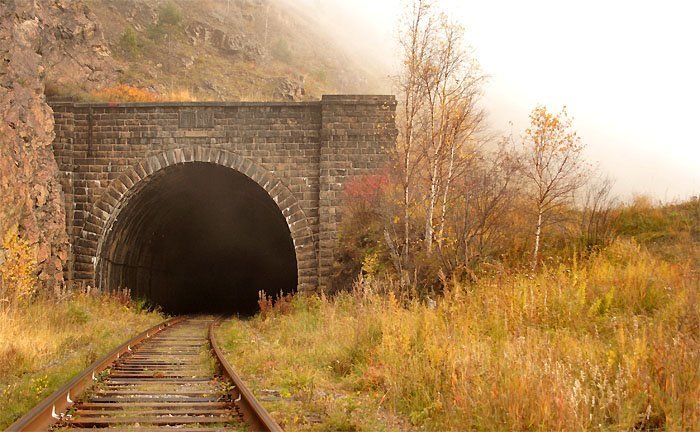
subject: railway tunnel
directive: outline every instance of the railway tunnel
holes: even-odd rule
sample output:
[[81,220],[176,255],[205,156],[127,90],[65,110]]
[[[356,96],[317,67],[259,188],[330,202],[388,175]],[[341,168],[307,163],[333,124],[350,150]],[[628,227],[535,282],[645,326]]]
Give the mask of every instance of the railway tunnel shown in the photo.
[[122,207],[104,240],[98,260],[97,279],[110,289],[129,288],[134,298],[141,298],[171,314],[200,313],[216,313],[249,315],[257,311],[258,292],[262,290],[269,295],[293,292],[297,286],[297,263],[294,245],[287,222],[276,203],[260,185],[238,171],[211,163],[197,162],[170,166],[159,171],[138,187]]

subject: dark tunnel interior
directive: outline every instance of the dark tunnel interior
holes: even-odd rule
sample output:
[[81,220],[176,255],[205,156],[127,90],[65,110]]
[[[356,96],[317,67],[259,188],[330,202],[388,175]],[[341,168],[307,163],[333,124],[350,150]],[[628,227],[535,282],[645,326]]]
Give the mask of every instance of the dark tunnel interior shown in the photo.
[[171,314],[208,313],[250,315],[257,311],[258,292],[262,290],[271,295],[293,292],[297,285],[297,266],[293,242],[285,219],[277,205],[260,185],[235,170],[209,163],[191,163],[168,167],[152,176],[149,182],[133,195],[119,214],[103,244],[98,270],[98,279],[106,290],[130,288],[133,297],[142,298]]

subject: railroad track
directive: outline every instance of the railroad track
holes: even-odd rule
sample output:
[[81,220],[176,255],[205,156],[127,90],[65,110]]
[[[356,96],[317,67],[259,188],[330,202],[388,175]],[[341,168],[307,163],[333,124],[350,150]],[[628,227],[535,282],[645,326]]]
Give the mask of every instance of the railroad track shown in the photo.
[[177,317],[152,328],[126,343],[95,363],[8,428],[8,431],[34,431],[45,430],[75,432],[98,428],[111,431],[167,431],[194,432],[240,430],[282,431],[279,427],[253,396],[223,357],[214,337],[214,330],[219,321],[210,317]]

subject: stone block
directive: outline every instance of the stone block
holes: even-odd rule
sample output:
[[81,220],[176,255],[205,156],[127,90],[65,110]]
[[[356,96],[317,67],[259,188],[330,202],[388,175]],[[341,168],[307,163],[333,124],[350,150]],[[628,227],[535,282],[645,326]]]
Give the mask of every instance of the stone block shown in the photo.
[[[333,260],[338,206],[341,202],[343,184],[350,177],[370,173],[384,164],[396,137],[394,114],[396,105],[393,96],[329,95],[316,102],[292,103],[232,103],[122,104],[113,107],[102,104],[82,104],[62,103],[54,107],[56,137],[53,150],[60,165],[71,240],[76,263],[83,264],[73,269],[75,278],[94,283],[95,274],[92,265],[102,227],[113,215],[121,200],[135,196],[138,184],[168,166],[197,161],[209,162],[234,169],[246,175],[267,190],[287,219],[297,251],[300,289],[313,289],[326,282]],[[88,110],[92,113],[90,131],[88,123]]]

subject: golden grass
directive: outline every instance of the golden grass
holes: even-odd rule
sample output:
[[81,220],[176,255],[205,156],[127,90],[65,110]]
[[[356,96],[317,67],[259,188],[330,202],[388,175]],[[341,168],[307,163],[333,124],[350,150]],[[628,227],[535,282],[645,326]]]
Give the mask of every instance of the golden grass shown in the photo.
[[161,100],[161,97],[157,94],[148,90],[135,87],[125,84],[119,84],[117,85],[103,88],[97,91],[92,92],[91,94],[96,100],[112,102],[153,102]]
[[233,363],[261,397],[270,394],[263,389],[279,391],[278,400],[264,402],[287,430],[362,430],[418,428],[432,430],[700,430],[700,313],[698,272],[691,264],[671,264],[660,260],[632,241],[620,241],[585,262],[541,270],[535,274],[496,274],[469,286],[452,285],[433,307],[408,295],[397,295],[387,285],[367,284],[330,299],[320,296],[296,296],[288,314],[227,323],[222,338]]
[[24,304],[0,314],[0,430],[2,430],[63,384],[90,364],[129,338],[162,320],[162,315],[146,311],[126,300],[124,296],[84,294],[75,294],[64,300],[40,299],[29,304]]
[[115,103],[124,102],[182,102],[197,101],[197,97],[187,89],[172,89],[164,94],[159,94],[149,90],[136,87],[125,84],[120,84],[113,86],[105,87],[90,94],[90,99],[94,101],[111,102]]

